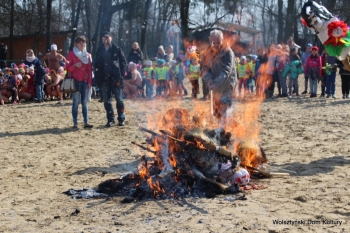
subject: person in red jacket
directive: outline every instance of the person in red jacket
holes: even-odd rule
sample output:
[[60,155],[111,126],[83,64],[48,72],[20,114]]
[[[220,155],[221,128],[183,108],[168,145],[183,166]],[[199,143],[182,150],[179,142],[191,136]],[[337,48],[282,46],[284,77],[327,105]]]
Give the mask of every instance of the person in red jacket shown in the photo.
[[309,77],[310,91],[310,98],[317,97],[317,82],[320,80],[321,76],[322,65],[321,56],[319,56],[318,52],[319,50],[317,46],[313,46],[312,49],[312,53],[307,59],[305,63],[304,74],[304,75]]
[[75,81],[75,87],[77,92],[72,93],[72,99],[73,101],[72,106],[73,128],[78,128],[77,115],[78,117],[78,106],[80,102],[82,105],[82,109],[84,120],[84,128],[92,128],[93,126],[88,123],[88,108],[87,104],[88,96],[87,98],[88,90],[92,84],[92,71],[91,54],[87,53],[86,48],[86,36],[78,36],[75,40],[75,45],[72,51],[69,52],[66,59],[68,61],[66,65],[67,70]]

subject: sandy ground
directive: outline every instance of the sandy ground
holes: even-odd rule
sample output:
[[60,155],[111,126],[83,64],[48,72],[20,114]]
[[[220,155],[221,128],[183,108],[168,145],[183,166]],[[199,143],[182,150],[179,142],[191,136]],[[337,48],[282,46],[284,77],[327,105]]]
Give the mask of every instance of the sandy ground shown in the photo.
[[[350,181],[350,153],[349,134],[350,100],[342,100],[340,90],[340,77],[337,77],[337,99],[313,98],[305,97],[289,100],[285,98],[266,100],[262,105],[261,123],[263,128],[260,137],[271,165],[296,171],[298,175],[293,175],[289,178],[277,178],[261,180],[257,183],[267,185],[268,189],[247,191],[247,201],[225,201],[226,196],[218,196],[213,199],[187,199],[181,204],[172,200],[143,201],[129,204],[120,204],[121,198],[102,199],[75,200],[61,193],[71,188],[95,187],[101,182],[111,178],[117,178],[122,174],[135,169],[138,164],[139,153],[129,142],[134,141],[143,142],[148,135],[137,129],[139,125],[148,127],[146,114],[151,115],[173,106],[182,106],[190,109],[199,102],[186,99],[182,101],[136,101],[126,100],[127,122],[124,127],[105,128],[106,119],[103,105],[95,99],[89,104],[90,123],[95,127],[91,130],[80,129],[76,131],[71,129],[71,101],[65,101],[63,105],[57,107],[56,102],[34,103],[25,103],[15,106],[10,105],[0,106],[0,114],[2,122],[0,126],[0,163],[1,168],[0,185],[0,232],[202,232],[350,232],[350,203],[349,199]],[[275,225],[272,220],[296,221],[305,221],[297,225],[285,224]],[[70,215],[77,209],[81,211],[75,216]],[[333,220],[334,222],[322,222],[325,220]],[[83,118],[78,114],[81,123]]]

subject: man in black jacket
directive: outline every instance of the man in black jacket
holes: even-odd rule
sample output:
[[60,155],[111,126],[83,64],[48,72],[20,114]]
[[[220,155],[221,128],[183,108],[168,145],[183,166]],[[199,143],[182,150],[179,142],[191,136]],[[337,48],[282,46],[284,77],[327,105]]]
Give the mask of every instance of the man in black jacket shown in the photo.
[[122,91],[124,85],[123,80],[127,67],[126,59],[124,54],[121,48],[112,43],[112,35],[108,32],[104,32],[102,35],[102,39],[103,45],[98,48],[95,60],[94,67],[95,76],[96,84],[101,90],[101,94],[103,99],[107,117],[107,124],[104,126],[109,127],[116,123],[115,122],[114,112],[112,104],[112,96],[114,93],[117,102],[116,107],[117,109],[119,126],[123,126],[125,121],[124,108],[124,104],[123,100]]
[[143,56],[143,54],[140,48],[139,49],[139,44],[136,42],[134,42],[132,46],[132,48],[130,52],[129,53],[128,59],[128,63],[132,62],[136,64],[142,64]]

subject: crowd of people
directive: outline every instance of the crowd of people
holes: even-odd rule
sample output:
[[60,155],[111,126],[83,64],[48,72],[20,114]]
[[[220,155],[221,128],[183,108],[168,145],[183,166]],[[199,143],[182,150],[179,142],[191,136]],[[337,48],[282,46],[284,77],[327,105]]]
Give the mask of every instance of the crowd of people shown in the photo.
[[[350,78],[350,72],[344,69],[342,62],[333,57],[329,56],[325,49],[320,55],[318,47],[308,43],[304,52],[300,52],[300,46],[294,43],[293,38],[289,38],[285,44],[271,44],[267,50],[259,49],[256,55],[249,54],[235,57],[230,47],[224,43],[222,31],[218,30],[213,30],[210,35],[210,44],[207,50],[199,52],[195,44],[193,44],[175,56],[171,45],[165,48],[160,45],[154,59],[146,60],[137,42],[134,42],[127,58],[123,53],[122,49],[112,42],[112,37],[109,32],[105,32],[102,36],[103,43],[97,51],[93,64],[90,55],[86,50],[86,39],[83,35],[76,38],[74,49],[65,57],[57,52],[56,44],[51,45],[51,51],[40,60],[35,56],[33,50],[28,49],[23,63],[4,68],[0,73],[0,99],[2,106],[6,101],[17,105],[20,99],[31,100],[41,103],[45,100],[58,100],[57,104],[61,104],[64,98],[73,98],[72,110],[73,124],[77,128],[77,111],[80,102],[83,108],[84,127],[93,127],[88,122],[87,102],[91,100],[91,94],[93,89],[99,93],[106,109],[107,121],[106,127],[115,124],[114,113],[111,97],[115,96],[117,102],[118,124],[123,126],[125,119],[123,98],[183,97],[189,94],[183,83],[186,78],[191,85],[191,98],[196,99],[200,93],[200,78],[202,82],[203,99],[207,99],[210,89],[219,94],[217,106],[224,109],[231,105],[232,99],[236,96],[263,94],[268,98],[274,96],[275,87],[277,83],[278,97],[298,97],[302,94],[310,93],[310,99],[317,96],[318,85],[322,85],[320,97],[335,98],[335,78],[338,67],[342,82],[342,92],[343,98],[349,98]],[[77,92],[66,94],[61,89],[62,82],[68,77],[74,78]],[[300,74],[304,74],[305,83],[303,92],[299,93],[298,79]],[[217,114],[223,111],[218,110]]]

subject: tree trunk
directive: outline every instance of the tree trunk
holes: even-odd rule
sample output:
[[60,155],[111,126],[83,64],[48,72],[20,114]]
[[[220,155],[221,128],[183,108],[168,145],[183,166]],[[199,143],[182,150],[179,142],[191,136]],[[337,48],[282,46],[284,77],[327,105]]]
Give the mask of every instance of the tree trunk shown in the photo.
[[[152,49],[154,47],[158,47],[158,45],[154,43],[156,43],[156,27],[155,29],[156,22],[156,18],[153,18],[152,21],[152,25],[151,38],[152,46],[151,44]],[[156,5],[158,4],[154,4],[153,13],[153,15],[156,15]],[[152,57],[154,53],[152,50]]]
[[77,7],[77,9],[75,17],[75,21],[73,27],[73,31],[74,29],[73,34],[71,40],[71,42],[69,50],[73,50],[75,37],[76,37],[78,24],[79,22],[79,16],[81,8],[82,2],[82,0],[79,0]]
[[13,40],[14,42],[13,38],[14,26],[14,4],[15,0],[11,0],[11,5],[10,22],[10,60],[13,60],[13,49],[14,45]]
[[133,28],[133,19],[130,17],[128,21],[128,27],[127,42],[125,50],[126,52],[129,51],[130,47],[131,48],[133,41],[132,42],[133,38],[133,33],[134,35]]
[[103,3],[102,5],[103,0],[101,0],[99,6],[98,14],[97,19],[95,30],[95,32],[93,38],[92,37],[91,41],[93,48],[92,53],[93,59],[96,53],[97,49],[97,48],[99,44],[100,32],[100,28],[102,16],[103,8]]
[[52,4],[52,0],[47,0],[47,4],[46,21],[46,51],[49,51],[51,46],[51,18]]
[[119,4],[115,5],[112,5],[112,0],[105,0],[100,2],[103,2],[103,13],[101,21],[101,31],[110,31],[111,23],[113,14],[118,11],[125,9],[127,9],[129,6],[129,2]]
[[262,15],[262,34],[264,46],[267,46],[266,31],[266,25],[265,14],[266,0],[263,0]]
[[159,46],[160,45],[162,44],[161,39],[160,33],[161,19],[162,21],[161,16],[161,9],[162,9],[161,5],[161,1],[159,1],[158,4],[158,17],[156,29],[157,30],[156,33],[156,42]]
[[42,0],[36,0],[36,4],[38,9],[38,13],[39,17],[37,18],[39,18],[38,31],[40,32],[44,31],[44,25],[43,27],[44,19],[43,8],[43,4]]
[[87,45],[87,50],[91,52],[91,19],[90,21],[91,17],[91,4],[90,0],[85,0],[85,10],[87,25],[87,40],[88,38]]
[[185,38],[187,38],[188,34],[188,28],[189,16],[189,12],[190,0],[181,0],[180,3],[180,8],[181,28],[182,37]]
[[295,15],[296,5],[296,0],[288,0],[287,12],[286,23],[284,39],[284,41],[286,41],[288,37],[293,36],[294,32],[294,24],[295,20],[294,20],[296,13]]
[[278,0],[278,32],[277,41],[278,43],[282,43],[283,39],[283,29],[284,25],[283,18],[283,0]]
[[141,43],[140,47],[143,52],[145,59],[148,59],[147,50],[147,39],[146,35],[148,24],[148,17],[149,11],[152,1],[153,0],[146,0],[145,6],[144,17],[142,26],[141,31]]

